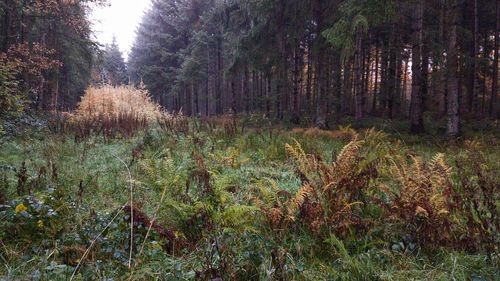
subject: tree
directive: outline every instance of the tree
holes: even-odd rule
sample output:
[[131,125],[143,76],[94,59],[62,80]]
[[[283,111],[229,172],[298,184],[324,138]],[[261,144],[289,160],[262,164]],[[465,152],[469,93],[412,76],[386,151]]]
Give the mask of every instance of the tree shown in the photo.
[[447,14],[446,18],[448,30],[447,41],[447,95],[447,136],[451,138],[457,137],[460,132],[459,121],[460,123],[459,114],[458,75],[458,61],[457,38],[457,5],[456,0],[448,0]]
[[[455,135],[458,130],[459,118],[470,118],[459,115],[462,109],[458,101],[473,98],[483,116],[496,101],[494,62],[490,55],[495,48],[493,40],[497,21],[491,3],[468,4],[464,1],[397,0],[347,0],[343,1],[269,0],[210,0],[155,0],[151,10],[145,15],[129,59],[129,70],[133,83],[144,82],[155,98],[169,110],[182,110],[185,114],[199,115],[259,113],[267,117],[286,119],[296,124],[307,119],[313,126],[326,127],[331,122],[347,116],[360,120],[368,116],[407,119],[413,133],[421,133],[424,129],[423,113],[428,112],[439,119],[447,113],[450,134]],[[458,13],[473,5],[478,10],[459,18]]]
[[411,102],[410,108],[411,124],[411,133],[421,133],[424,131],[422,102],[422,93],[421,89],[422,79],[422,55],[423,37],[422,33],[423,25],[423,0],[416,0],[414,3],[412,15],[412,30],[413,34],[412,41],[412,79]]
[[500,29],[500,0],[497,0],[496,3],[495,15],[496,21],[495,23],[496,27],[494,33],[494,56],[493,65],[492,90],[490,102],[490,117],[494,119],[498,118],[497,114],[498,106],[497,101],[498,91],[499,69],[499,61],[500,33],[499,35]]
[[103,82],[108,82],[114,86],[120,85],[129,83],[128,81],[126,65],[121,52],[116,42],[116,38],[114,36],[111,45],[107,45],[104,54],[104,60],[102,68],[102,72]]
[[22,68],[16,76],[20,90],[26,98],[32,101],[33,108],[41,110],[49,109],[54,110],[74,106],[90,81],[90,76],[94,54],[97,49],[95,43],[90,40],[91,30],[87,14],[90,4],[103,4],[104,0],[61,1],[57,0],[36,1],[21,0],[11,0],[7,1],[0,1],[0,52],[10,60],[17,60],[31,65],[30,67]]

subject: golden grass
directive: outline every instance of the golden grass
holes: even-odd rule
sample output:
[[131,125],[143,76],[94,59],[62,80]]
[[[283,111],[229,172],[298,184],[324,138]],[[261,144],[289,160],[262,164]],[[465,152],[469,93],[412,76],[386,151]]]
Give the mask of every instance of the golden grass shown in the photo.
[[87,89],[77,109],[67,117],[69,129],[74,131],[76,140],[92,135],[102,135],[106,138],[125,137],[129,137],[133,135],[137,132],[148,127],[151,123],[170,118],[171,115],[163,111],[160,106],[151,99],[146,89],[129,86],[119,86],[115,87],[107,85],[99,87],[91,87]]
[[143,120],[152,121],[162,116],[162,112],[159,105],[152,101],[146,89],[129,86],[119,86],[115,87],[107,85],[100,87],[89,87],[86,91],[74,114],[76,118],[81,119],[107,118],[114,119],[121,118],[124,116],[130,116],[136,119]]

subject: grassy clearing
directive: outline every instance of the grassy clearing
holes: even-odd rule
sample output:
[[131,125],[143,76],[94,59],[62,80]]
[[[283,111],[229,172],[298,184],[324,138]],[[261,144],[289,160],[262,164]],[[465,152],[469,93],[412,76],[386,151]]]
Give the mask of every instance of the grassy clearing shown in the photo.
[[[448,226],[447,222],[462,223],[467,212],[457,206],[446,210],[450,215],[434,215],[432,207],[447,208],[433,201],[441,191],[410,199],[421,200],[424,211],[414,214],[415,208],[403,203],[397,206],[401,212],[387,212],[380,206],[396,201],[380,185],[401,191],[404,182],[390,176],[390,165],[383,161],[388,154],[401,156],[411,165],[407,155],[421,156],[424,163],[430,162],[437,153],[443,153],[450,168],[453,188],[462,188],[455,163],[468,149],[463,142],[450,145],[430,143],[428,139],[411,137],[386,127],[387,137],[377,131],[372,141],[359,129],[361,143],[357,161],[349,162],[345,173],[335,174],[342,165],[342,151],[356,133],[348,128],[333,132],[314,130],[289,130],[274,126],[258,129],[230,120],[185,120],[152,127],[127,139],[89,137],[77,142],[70,134],[38,133],[30,137],[4,140],[0,149],[0,175],[2,191],[6,199],[0,213],[0,238],[1,278],[9,280],[69,280],[77,268],[74,280],[100,279],[171,280],[207,280],[218,278],[225,280],[499,280],[498,244],[486,250],[486,239],[498,239],[498,232],[486,237],[473,236],[475,243],[463,246],[463,229]],[[467,137],[488,145],[479,146],[485,159],[482,163],[494,171],[499,168],[498,136],[475,133]],[[362,169],[365,159],[374,160],[372,173],[364,181],[355,170]],[[498,191],[496,187],[495,205],[477,216],[498,219]],[[296,160],[286,149],[286,144],[299,144],[306,155]],[[444,234],[447,230],[452,236],[438,242],[431,233],[421,232],[424,226]],[[133,184],[133,215],[120,208],[130,202],[129,186]],[[332,162],[336,163],[326,181],[318,167],[329,167]],[[328,184],[336,181],[334,197],[322,193]],[[130,218],[134,218],[132,258],[130,261]],[[99,237],[84,260],[80,260],[93,239]],[[498,175],[492,174],[491,182],[498,183]],[[155,227],[148,231],[150,220],[154,220]],[[351,191],[358,182],[359,193]],[[343,201],[336,200],[346,194],[350,195]],[[317,213],[311,206],[322,206]],[[469,176],[470,181],[477,181],[477,176]],[[25,192],[18,194],[20,184]],[[25,161],[26,174],[21,171]]]

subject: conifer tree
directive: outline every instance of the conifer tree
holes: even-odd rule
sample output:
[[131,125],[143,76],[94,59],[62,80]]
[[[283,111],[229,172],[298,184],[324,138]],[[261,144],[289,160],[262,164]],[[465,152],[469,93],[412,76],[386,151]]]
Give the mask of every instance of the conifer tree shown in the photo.
[[[466,106],[477,109],[478,113],[471,116],[486,116],[496,109],[498,66],[495,49],[498,49],[497,1],[477,1],[471,4],[460,0],[435,1],[425,0],[366,0],[307,1],[303,0],[209,0],[154,0],[137,33],[137,39],[129,58],[129,72],[134,83],[144,82],[155,98],[169,110],[180,110],[191,115],[237,114],[258,113],[268,117],[288,120],[296,124],[302,121],[322,127],[349,116],[357,120],[374,117],[406,118],[412,132],[419,133],[423,131],[426,112],[438,118],[448,116],[454,131],[458,120],[471,117],[462,115]],[[460,14],[472,5],[474,9],[467,15]]]
[[101,77],[102,75],[103,82],[107,82],[114,86],[120,85],[128,83],[127,71],[125,62],[121,52],[116,42],[116,38],[113,37],[112,43],[106,46],[104,53],[104,58]]

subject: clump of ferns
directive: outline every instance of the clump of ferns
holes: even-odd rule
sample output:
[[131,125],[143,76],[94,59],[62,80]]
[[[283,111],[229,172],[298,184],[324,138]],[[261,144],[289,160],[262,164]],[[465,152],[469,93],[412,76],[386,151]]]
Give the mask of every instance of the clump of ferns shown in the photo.
[[230,229],[234,231],[241,231],[247,229],[252,229],[257,221],[255,216],[260,212],[259,208],[238,204],[231,193],[225,190],[225,186],[214,185],[212,179],[213,175],[201,155],[193,155],[192,159],[184,163],[174,163],[170,158],[161,161],[149,160],[142,162],[144,173],[147,177],[148,185],[158,190],[165,189],[165,198],[162,205],[160,218],[169,223],[171,227],[178,230],[188,241],[197,242],[211,232],[219,228]]
[[300,145],[296,141],[295,146],[287,145],[287,150],[295,159],[298,166],[298,171],[302,179],[303,185],[297,193],[291,205],[300,209],[300,215],[314,233],[323,228],[342,237],[346,236],[354,230],[359,231],[365,229],[369,220],[365,220],[362,215],[363,209],[370,201],[368,192],[370,180],[377,178],[377,166],[379,158],[370,156],[365,147],[367,141],[356,138],[348,143],[340,152],[338,156],[334,156],[330,164],[319,157],[305,154]]
[[473,141],[467,141],[464,146],[464,150],[460,152],[456,159],[457,173],[456,171],[457,183],[457,201],[467,229],[463,242],[469,251],[485,251],[489,253],[498,253],[500,242],[500,237],[498,233],[500,230],[500,203],[500,194],[499,190],[500,182],[500,176],[499,172],[500,166],[496,159],[490,159],[482,152],[485,148],[481,143]]
[[242,164],[247,163],[248,159],[244,158],[241,150],[237,147],[230,147],[223,151],[219,151],[209,152],[208,155],[210,160],[221,166],[228,167],[235,169],[240,168]]
[[294,207],[290,205],[293,196],[288,192],[279,188],[278,184],[272,180],[268,180],[270,181],[260,182],[257,186],[255,194],[249,194],[249,200],[262,211],[270,227],[274,230],[280,232],[287,230],[291,223],[295,221]]
[[388,233],[399,233],[405,237],[406,243],[415,243],[424,249],[431,250],[438,246],[452,246],[456,240],[460,224],[455,212],[457,207],[455,201],[456,195],[451,176],[451,169],[446,162],[444,154],[436,154],[430,161],[425,161],[420,157],[411,155],[410,160],[400,154],[391,155],[391,163],[388,173],[396,183],[397,187],[392,189],[387,186],[381,186],[390,196],[390,203],[386,204],[388,221],[396,229],[387,228]]
[[[262,208],[273,228],[282,228],[297,220],[303,223],[314,233],[326,237],[332,232],[341,237],[345,237],[356,232],[367,230],[371,221],[363,215],[367,206],[372,203],[369,190],[371,181],[377,178],[377,166],[381,159],[379,152],[375,150],[371,150],[366,145],[368,140],[360,140],[358,135],[344,147],[331,163],[324,160],[318,155],[308,154],[303,150],[300,144],[296,141],[293,145],[287,144],[286,149],[294,159],[297,167],[297,173],[302,182],[302,186],[294,195],[274,189],[278,200],[274,200],[274,206]],[[367,134],[368,138],[380,138],[381,135]]]

